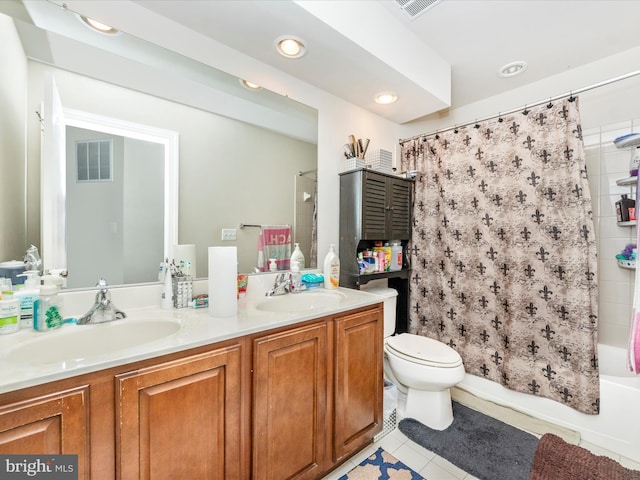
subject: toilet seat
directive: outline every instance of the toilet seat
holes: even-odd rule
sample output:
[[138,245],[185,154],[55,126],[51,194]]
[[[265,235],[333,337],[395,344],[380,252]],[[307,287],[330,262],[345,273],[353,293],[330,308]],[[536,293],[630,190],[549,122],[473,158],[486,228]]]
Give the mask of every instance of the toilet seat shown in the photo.
[[447,345],[434,339],[412,334],[405,333],[390,337],[385,342],[388,353],[404,359],[413,363],[439,368],[454,368],[462,365],[462,359],[458,353]]

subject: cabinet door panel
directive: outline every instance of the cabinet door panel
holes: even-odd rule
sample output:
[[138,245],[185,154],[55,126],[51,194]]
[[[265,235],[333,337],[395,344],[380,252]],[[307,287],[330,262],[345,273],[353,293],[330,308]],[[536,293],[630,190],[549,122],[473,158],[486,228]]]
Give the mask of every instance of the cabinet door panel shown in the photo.
[[[387,177],[370,172],[366,172],[364,179],[362,206],[362,239],[369,240],[382,240],[387,239],[387,214],[389,205],[387,185]],[[355,205],[351,208],[357,208]]]
[[386,238],[390,240],[394,239],[407,240],[411,238],[411,183],[405,180],[397,179],[390,179],[390,195],[389,226],[390,232]]
[[120,375],[116,379],[116,387],[119,395],[117,452],[119,465],[118,476],[124,480],[129,478],[156,480],[190,478],[202,480],[216,479],[223,480],[240,478],[240,347],[233,346]]
[[0,407],[0,454],[78,454],[78,478],[89,479],[88,412],[88,387],[82,387]]
[[383,386],[382,363],[382,313],[380,309],[345,316],[337,319],[335,331],[336,338],[335,357],[335,411],[333,460],[338,461],[367,443],[382,429],[382,398]]
[[295,329],[256,340],[254,346],[254,438],[253,457],[254,479],[265,480],[275,480],[315,478],[325,467],[326,416],[327,406],[327,328],[324,324]]

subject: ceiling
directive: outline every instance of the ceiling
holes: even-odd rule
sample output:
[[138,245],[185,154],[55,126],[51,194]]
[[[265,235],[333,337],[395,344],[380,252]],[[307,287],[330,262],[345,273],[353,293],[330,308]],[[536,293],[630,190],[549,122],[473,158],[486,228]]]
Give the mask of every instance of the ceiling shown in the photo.
[[[398,123],[411,122],[447,108],[459,107],[542,79],[640,45],[640,0],[443,0],[436,2],[412,19],[397,2],[412,4],[413,0],[133,0],[139,5],[303,80],[310,84]],[[308,50],[304,58],[286,59],[275,53],[274,40],[282,34],[294,34],[305,40]],[[496,72],[500,66],[518,60],[528,61],[528,68],[521,75],[511,78],[499,78]],[[374,94],[383,91],[395,91],[400,97],[394,105],[380,106],[373,101]],[[429,4],[434,0],[414,0]]]

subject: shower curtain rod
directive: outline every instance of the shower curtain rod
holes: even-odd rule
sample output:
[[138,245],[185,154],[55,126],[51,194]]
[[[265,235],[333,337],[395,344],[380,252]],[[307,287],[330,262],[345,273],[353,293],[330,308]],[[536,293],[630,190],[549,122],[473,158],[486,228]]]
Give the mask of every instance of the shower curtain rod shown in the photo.
[[[524,107],[525,111],[529,107],[534,107],[548,102],[552,102],[566,97],[570,97],[600,87],[640,75],[640,70],[636,70],[623,75],[606,80],[577,90],[573,90],[568,93],[556,96],[530,104],[525,104]],[[489,116],[469,122],[441,129],[436,130],[426,134],[421,134],[411,137],[398,140],[401,146],[405,143],[420,138],[425,139],[436,134],[477,123],[515,113],[523,109],[522,106],[505,112],[500,112],[496,115]]]

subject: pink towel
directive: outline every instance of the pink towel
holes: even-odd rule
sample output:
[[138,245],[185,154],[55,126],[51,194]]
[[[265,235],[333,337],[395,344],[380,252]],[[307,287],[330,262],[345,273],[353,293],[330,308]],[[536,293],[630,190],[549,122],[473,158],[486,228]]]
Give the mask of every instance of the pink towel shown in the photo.
[[640,313],[634,308],[631,322],[629,338],[627,364],[630,371],[636,374],[640,374]]
[[263,244],[263,251],[264,259],[267,264],[266,270],[268,270],[268,264],[269,260],[275,258],[278,270],[289,270],[289,265],[291,253],[291,227],[288,225],[264,225],[261,232]]

